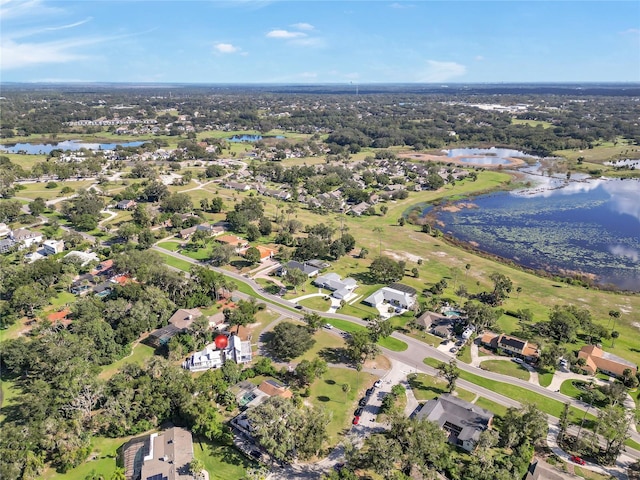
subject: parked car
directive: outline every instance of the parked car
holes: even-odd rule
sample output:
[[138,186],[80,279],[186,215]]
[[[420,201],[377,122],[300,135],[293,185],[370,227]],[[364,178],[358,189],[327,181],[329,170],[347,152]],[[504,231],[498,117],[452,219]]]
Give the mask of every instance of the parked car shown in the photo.
[[525,362],[522,359],[518,358],[511,358],[512,361],[519,364],[523,364]]
[[372,395],[374,393],[375,389],[373,388],[374,387],[367,389],[365,393],[366,396],[368,397]]
[[359,417],[362,415],[363,411],[363,407],[359,407],[359,408],[355,410],[354,415],[354,416]]
[[455,353],[458,352],[458,347],[455,347],[455,346],[451,348],[450,351],[451,353]]
[[295,305],[295,307],[293,308],[300,310],[304,309],[303,308],[303,306],[301,305]]
[[358,416],[354,416],[352,423],[354,425],[358,425],[359,423],[360,417]]
[[362,398],[361,398],[358,404],[359,404],[359,406],[363,407],[367,405],[367,399],[368,398],[364,397]]
[[334,327],[331,324],[327,323],[322,326],[327,329],[331,329]]
[[378,388],[382,385],[382,381],[380,380],[376,380],[376,381],[373,385],[374,388]]
[[577,464],[581,465],[585,465],[587,463],[582,458],[574,455],[573,454],[570,458],[571,461]]

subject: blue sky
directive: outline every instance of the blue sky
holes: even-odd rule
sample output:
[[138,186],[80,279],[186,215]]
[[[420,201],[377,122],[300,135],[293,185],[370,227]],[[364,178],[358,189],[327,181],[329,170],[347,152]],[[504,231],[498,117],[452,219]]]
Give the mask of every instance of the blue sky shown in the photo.
[[553,82],[640,81],[640,2],[634,1],[431,1],[263,1],[259,0],[209,1],[128,1],[96,0],[90,1],[0,0],[0,81],[259,83],[488,82]]

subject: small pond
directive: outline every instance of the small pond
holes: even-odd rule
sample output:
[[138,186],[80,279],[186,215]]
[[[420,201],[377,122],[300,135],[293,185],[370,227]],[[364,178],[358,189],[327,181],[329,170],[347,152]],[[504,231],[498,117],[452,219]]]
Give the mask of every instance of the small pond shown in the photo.
[[124,147],[136,147],[141,145],[146,142],[141,141],[110,143],[85,143],[75,140],[61,141],[63,142],[41,144],[35,143],[18,143],[11,145],[0,145],[0,152],[31,154],[48,154],[55,149],[59,149],[65,151],[78,151],[82,149],[93,150],[114,150],[118,145]]

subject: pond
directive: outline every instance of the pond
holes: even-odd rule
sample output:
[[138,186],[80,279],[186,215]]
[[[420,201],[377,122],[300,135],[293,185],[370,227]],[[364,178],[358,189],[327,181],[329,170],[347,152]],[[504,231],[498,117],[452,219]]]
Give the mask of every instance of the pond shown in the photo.
[[599,179],[570,182],[562,188],[538,188],[516,192],[502,192],[481,196],[471,200],[453,203],[446,208],[437,210],[436,219],[444,224],[444,231],[485,251],[514,261],[529,268],[540,269],[559,275],[584,274],[599,284],[612,284],[623,290],[640,291],[640,180]]
[[75,140],[61,141],[63,142],[42,144],[34,143],[18,143],[11,145],[0,145],[0,152],[31,154],[48,154],[55,149],[75,151],[83,149],[92,150],[113,150],[119,145],[123,147],[136,147],[141,145],[146,142],[141,141],[110,143],[85,143]]
[[531,157],[523,152],[511,149],[492,147],[490,148],[461,148],[448,150],[444,150],[448,158],[454,158],[460,162],[481,165],[508,165],[513,163],[509,158],[518,158]]
[[286,137],[282,135],[268,136],[257,135],[245,134],[240,135],[235,135],[226,139],[230,142],[238,143],[239,142],[255,142],[260,140],[272,138],[279,139],[283,139]]

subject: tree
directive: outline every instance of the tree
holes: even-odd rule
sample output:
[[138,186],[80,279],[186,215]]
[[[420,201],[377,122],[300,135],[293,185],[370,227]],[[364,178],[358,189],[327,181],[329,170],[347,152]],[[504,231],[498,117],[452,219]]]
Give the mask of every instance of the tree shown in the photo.
[[22,312],[29,317],[33,317],[36,309],[42,307],[47,304],[49,296],[40,283],[31,283],[33,284],[19,286],[14,292],[11,301],[12,307],[17,311]]
[[210,260],[213,266],[220,266],[227,265],[235,254],[235,248],[233,245],[216,243],[212,248],[210,256]]
[[307,324],[308,329],[312,332],[316,332],[321,326],[323,320],[321,316],[315,312],[305,313],[303,319]]
[[610,335],[611,335],[612,341],[612,349],[615,345],[615,341],[619,336],[619,332],[615,330],[613,330]]
[[204,478],[202,471],[205,469],[204,464],[200,459],[195,458],[190,462],[189,467],[189,469],[194,478],[198,480]]
[[144,228],[150,226],[152,221],[151,216],[147,207],[145,204],[137,204],[132,214],[132,219],[134,223],[140,227]]
[[508,296],[511,291],[512,287],[512,281],[507,277],[503,274],[495,272],[491,274],[489,278],[491,279],[494,284],[494,288],[491,296],[493,300],[492,303],[494,305],[500,305]]
[[261,258],[260,251],[255,247],[249,247],[245,253],[244,256],[245,260],[249,262],[251,264],[255,264],[260,262]]
[[272,225],[271,221],[267,218],[265,217],[261,217],[259,221],[258,227],[261,235],[266,236],[271,235],[272,231]]
[[405,219],[404,217],[400,217],[397,222],[400,227],[401,225],[401,227],[405,225]]
[[256,407],[247,411],[247,416],[251,425],[254,436],[258,443],[276,460],[281,462],[293,457],[296,444],[296,432],[301,427],[302,419],[300,413],[289,399],[275,396],[268,399]]
[[450,394],[455,388],[456,382],[460,374],[460,372],[457,366],[457,363],[455,359],[451,359],[449,363],[442,362],[438,364],[437,369],[439,372],[439,376],[442,376],[447,382],[447,389]]
[[398,262],[386,256],[380,256],[374,259],[369,268],[372,277],[376,283],[388,283],[400,280],[404,275],[404,269],[405,265],[403,261]]
[[295,268],[291,268],[287,270],[283,280],[293,286],[296,294],[297,294],[297,288],[305,282],[308,278],[307,274],[305,274],[302,270]]
[[500,439],[501,445],[507,448],[512,448],[526,444],[534,445],[546,442],[546,436],[548,428],[548,422],[547,415],[542,412],[533,404],[526,404],[519,409],[512,407],[508,409],[505,415],[501,432]]
[[301,355],[312,347],[316,343],[312,335],[306,327],[289,322],[282,322],[274,327],[273,336],[269,343],[269,347],[275,356],[280,359],[286,361]]
[[474,325],[478,333],[486,329],[492,328],[498,317],[497,312],[487,305],[471,301],[467,301],[464,306],[464,308],[467,318],[468,323]]
[[570,411],[570,403],[568,402],[564,404],[563,411],[560,417],[559,422],[559,428],[557,441],[560,443],[564,437],[566,433],[569,426],[571,412]]
[[246,228],[246,233],[247,239],[249,242],[253,242],[259,239],[261,235],[259,228],[256,225],[252,224],[248,224]]
[[360,366],[369,358],[374,358],[380,353],[380,349],[373,340],[370,333],[367,331],[359,330],[355,332],[352,332],[350,337],[347,340],[347,353],[356,367]]
[[28,204],[29,210],[30,211],[32,215],[37,216],[41,215],[46,209],[47,208],[46,203],[44,199],[40,197],[36,197],[34,201]]
[[173,193],[162,200],[161,207],[165,212],[176,213],[185,213],[193,210],[193,204],[188,194],[182,193]]
[[610,405],[599,411],[596,426],[596,430],[604,439],[606,443],[604,454],[604,461],[611,465],[619,455],[623,448],[625,442],[629,437],[629,428],[632,420],[632,416],[624,407],[619,405],[615,406]]
[[350,392],[351,388],[350,384],[346,383],[344,383],[341,388],[345,395],[345,404],[347,400],[347,394]]
[[253,323],[255,319],[255,315],[258,311],[260,307],[256,302],[255,298],[251,298],[247,301],[243,300],[239,300],[235,309],[226,308],[222,310],[225,317],[225,320],[230,326],[237,325],[237,332],[239,332],[240,327]]
[[367,327],[371,338],[371,342],[377,342],[381,337],[385,338],[391,335],[394,329],[392,323],[389,321],[380,317],[373,318],[368,318],[369,323]]
[[316,378],[319,378],[327,372],[327,363],[323,360],[319,358],[316,358],[311,361],[304,359],[295,367],[295,374],[302,386],[310,385]]

